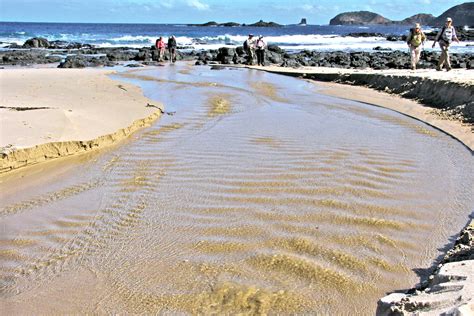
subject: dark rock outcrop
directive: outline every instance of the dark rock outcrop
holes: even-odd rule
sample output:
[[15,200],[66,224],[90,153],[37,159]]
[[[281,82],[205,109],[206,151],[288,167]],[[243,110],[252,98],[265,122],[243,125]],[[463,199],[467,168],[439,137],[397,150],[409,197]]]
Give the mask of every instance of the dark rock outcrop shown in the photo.
[[443,13],[438,17],[432,21],[430,25],[440,27],[444,25],[447,17],[451,17],[453,20],[453,25],[458,26],[474,26],[474,2],[466,2],[468,3],[461,4],[453,7],[449,9]]
[[232,22],[218,23],[214,21],[210,21],[202,24],[188,24],[188,26],[193,26],[210,27],[214,27],[218,26],[223,27],[230,27],[241,26],[241,24],[240,23]]
[[330,25],[351,25],[355,24],[355,25],[378,24],[388,24],[392,22],[392,21],[378,14],[372,12],[366,11],[357,11],[355,12],[347,12],[339,14],[330,20]]
[[61,62],[57,68],[77,68],[94,67],[115,66],[116,63],[109,61],[106,56],[96,57],[87,56],[81,55],[74,56],[68,56],[65,61]]
[[55,55],[50,55],[48,51],[44,50],[31,50],[27,51],[23,50],[18,50],[16,51],[8,51],[0,52],[0,64],[9,65],[23,65],[41,64],[56,63],[61,61],[62,57]]
[[[340,51],[330,52],[305,51],[290,54],[275,45],[270,45],[266,51],[265,56],[265,63],[279,65],[285,67],[297,67],[304,66],[323,67],[346,68],[356,68],[361,69],[365,68],[380,69],[410,69],[410,57],[408,53],[400,51],[387,49],[380,47],[375,47],[373,52],[344,52]],[[195,55],[197,59],[196,64],[201,65],[214,63],[229,64],[245,64],[247,61],[247,55],[241,46],[236,48],[222,48],[215,52],[202,52]],[[470,54],[451,54],[451,63],[453,68],[474,69],[474,55]],[[435,69],[439,59],[439,52],[424,52],[417,67],[423,69]]]
[[302,18],[299,24],[297,25],[306,26],[307,24],[307,19],[306,18]]
[[37,37],[29,39],[23,44],[23,48],[48,48],[50,45],[49,41],[47,39],[43,38],[35,38]]
[[247,25],[247,26],[256,27],[279,27],[283,26],[279,24],[274,22],[265,22],[262,20],[261,20],[257,22],[252,24]]

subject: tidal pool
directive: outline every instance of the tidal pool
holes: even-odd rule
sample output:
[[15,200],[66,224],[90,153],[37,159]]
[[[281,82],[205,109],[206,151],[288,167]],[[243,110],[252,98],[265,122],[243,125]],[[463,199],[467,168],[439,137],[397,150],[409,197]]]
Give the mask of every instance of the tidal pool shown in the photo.
[[305,81],[247,69],[218,69],[178,64],[117,74],[113,78],[141,85],[146,96],[164,103],[167,111],[177,113],[164,116],[154,125],[137,133],[120,147],[73,162],[52,167],[46,172],[24,172],[21,178],[2,180],[0,208],[0,267],[2,308],[7,313],[203,313],[267,313],[374,314],[377,300],[387,292],[413,286],[463,227],[474,207],[474,166],[472,153],[452,138],[422,123],[386,109],[318,94],[318,85]]

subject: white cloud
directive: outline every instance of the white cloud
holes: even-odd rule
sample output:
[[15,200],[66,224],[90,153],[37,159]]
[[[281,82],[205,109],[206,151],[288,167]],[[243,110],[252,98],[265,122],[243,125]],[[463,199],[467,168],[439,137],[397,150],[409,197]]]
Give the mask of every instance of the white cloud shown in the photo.
[[427,5],[431,4],[431,0],[418,0],[418,3],[423,4],[429,4]]
[[209,9],[209,5],[204,3],[199,0],[188,0],[187,3],[188,6],[194,8],[195,8],[202,11],[204,10],[208,10]]

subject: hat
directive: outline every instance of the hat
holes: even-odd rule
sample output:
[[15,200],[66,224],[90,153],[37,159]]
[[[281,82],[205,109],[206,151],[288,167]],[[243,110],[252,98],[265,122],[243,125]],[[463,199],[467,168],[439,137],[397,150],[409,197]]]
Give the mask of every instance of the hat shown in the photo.
[[254,35],[253,34],[249,34],[249,37],[253,37]]
[[263,35],[259,35],[259,38],[263,38]]
[[414,25],[416,26],[414,27],[419,29],[420,28],[420,24],[418,23],[417,23]]
[[449,17],[447,17],[446,20],[448,22],[452,22],[452,19]]

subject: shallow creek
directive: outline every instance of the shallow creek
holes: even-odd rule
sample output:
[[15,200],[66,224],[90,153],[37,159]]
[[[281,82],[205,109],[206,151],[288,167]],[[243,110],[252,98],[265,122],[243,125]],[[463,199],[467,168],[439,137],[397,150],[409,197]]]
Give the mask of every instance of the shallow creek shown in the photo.
[[25,172],[19,177],[1,180],[0,223],[0,269],[2,310],[7,313],[227,313],[271,313],[374,314],[377,299],[388,291],[412,287],[465,224],[474,207],[474,167],[472,154],[454,139],[422,123],[383,108],[321,95],[316,84],[297,79],[246,69],[214,69],[178,64],[117,74],[113,78],[141,85],[147,97],[164,103],[166,111],[177,113],[164,116],[151,127],[141,131],[119,147],[51,168],[48,172]]

